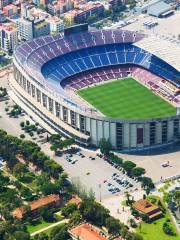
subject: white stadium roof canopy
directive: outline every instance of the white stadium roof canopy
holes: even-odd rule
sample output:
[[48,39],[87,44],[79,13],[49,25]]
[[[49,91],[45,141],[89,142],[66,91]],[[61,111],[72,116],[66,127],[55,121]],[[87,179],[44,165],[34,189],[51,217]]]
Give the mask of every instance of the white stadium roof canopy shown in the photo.
[[139,41],[133,44],[137,46],[139,46],[138,47],[150,52],[150,53],[155,55],[169,64],[173,66],[176,70],[180,71],[180,43],[172,39],[168,39],[162,38],[159,36],[148,36]]

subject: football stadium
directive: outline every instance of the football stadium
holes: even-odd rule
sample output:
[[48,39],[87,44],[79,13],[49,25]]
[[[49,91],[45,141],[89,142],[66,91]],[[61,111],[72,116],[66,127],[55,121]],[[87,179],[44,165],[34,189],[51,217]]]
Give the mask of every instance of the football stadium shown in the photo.
[[65,29],[64,34],[41,37],[22,44],[17,47],[13,57],[14,76],[9,79],[11,90],[11,96],[15,102],[23,108],[31,117],[37,121],[50,132],[56,132],[68,137],[73,137],[77,143],[87,146],[97,146],[102,138],[108,138],[114,150],[128,150],[152,148],[173,143],[179,139],[180,119],[179,101],[180,71],[180,45],[174,41],[158,36],[148,36],[142,33],[119,30],[107,30],[89,31],[88,26],[84,24]]

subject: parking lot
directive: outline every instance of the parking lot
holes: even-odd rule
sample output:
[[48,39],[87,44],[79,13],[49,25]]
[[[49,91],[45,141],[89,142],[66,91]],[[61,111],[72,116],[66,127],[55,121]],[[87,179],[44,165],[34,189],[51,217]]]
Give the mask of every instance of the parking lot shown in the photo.
[[[85,156],[78,154],[74,154],[70,157],[66,154],[60,157],[54,156],[54,152],[48,153],[60,164],[61,164],[72,180],[79,179],[82,185],[88,190],[92,188],[94,192],[97,199],[99,200],[113,195],[122,194],[127,191],[133,191],[136,189],[140,188],[140,183],[136,182],[135,180],[130,178],[120,170],[111,165],[107,162],[101,158],[96,156],[97,153],[86,150],[86,151],[81,149],[80,152]],[[47,150],[47,144],[43,144],[42,148]]]
[[[137,166],[142,167],[147,170],[146,171],[146,175],[152,178],[155,183],[160,181],[162,179],[164,180],[180,174],[180,160],[179,162],[180,156],[180,146],[168,146],[162,149],[153,150],[146,152],[138,152],[129,154],[127,153],[122,153],[118,155],[123,159],[127,159],[134,162]],[[167,166],[162,166],[165,165]]]

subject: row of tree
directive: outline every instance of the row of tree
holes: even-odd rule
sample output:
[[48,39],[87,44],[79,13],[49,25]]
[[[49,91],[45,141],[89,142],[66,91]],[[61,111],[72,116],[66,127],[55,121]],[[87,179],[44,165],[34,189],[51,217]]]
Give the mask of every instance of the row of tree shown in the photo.
[[58,155],[63,149],[67,149],[76,142],[74,140],[73,138],[69,138],[63,139],[61,135],[57,134],[52,134],[54,135],[51,135],[49,139],[48,139],[51,144],[51,145],[50,149],[55,152],[55,155]]
[[144,168],[138,167],[137,167],[135,163],[131,161],[125,161],[121,158],[114,154],[115,153],[110,152],[111,148],[111,145],[109,141],[104,138],[102,138],[99,143],[99,147],[101,152],[108,160],[108,161],[112,162],[120,167],[122,167],[127,174],[129,176],[138,178],[139,181],[141,181],[142,188],[145,189],[147,194],[149,194],[150,190],[155,187],[154,186],[154,185],[151,178],[144,176],[142,176],[146,173]]
[[59,174],[63,172],[63,168],[58,164],[51,159],[41,151],[40,147],[35,143],[31,141],[23,140],[17,137],[11,136],[13,135],[8,135],[4,130],[0,130],[0,155],[4,157],[6,159],[8,168],[12,171],[13,168],[18,162],[17,156],[21,156],[26,163],[27,161],[27,166],[30,162],[32,163],[38,168],[36,169],[42,170],[54,178],[58,178]]

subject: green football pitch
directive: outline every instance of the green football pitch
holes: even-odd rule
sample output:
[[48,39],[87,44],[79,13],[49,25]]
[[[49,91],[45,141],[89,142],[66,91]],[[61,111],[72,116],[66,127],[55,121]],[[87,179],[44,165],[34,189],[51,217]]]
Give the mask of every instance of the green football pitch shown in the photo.
[[77,92],[79,96],[88,102],[106,116],[108,117],[130,119],[137,119],[154,118],[170,116],[176,114],[176,109],[171,105],[167,102],[158,96],[132,78],[125,78],[114,81],[109,82],[88,88],[82,89]]

